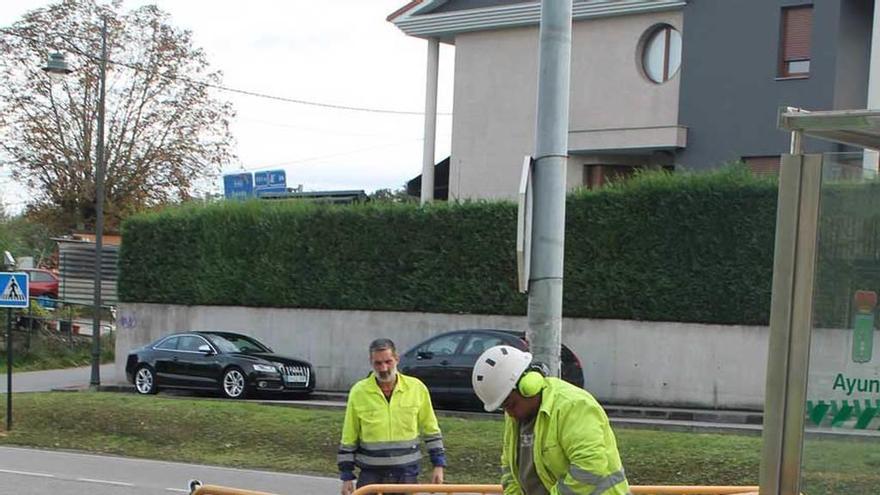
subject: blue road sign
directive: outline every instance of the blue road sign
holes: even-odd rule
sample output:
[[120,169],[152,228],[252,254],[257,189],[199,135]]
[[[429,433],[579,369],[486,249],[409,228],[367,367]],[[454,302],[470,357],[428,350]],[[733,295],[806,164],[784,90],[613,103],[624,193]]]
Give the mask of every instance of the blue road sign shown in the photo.
[[5,272],[0,274],[0,307],[13,308],[27,308],[29,305],[29,297],[28,293],[29,287],[29,279],[27,273],[13,273]]
[[224,194],[227,199],[245,199],[253,196],[254,187],[253,186],[253,178],[252,174],[248,172],[223,175],[224,183]]
[[257,172],[254,175],[254,192],[256,196],[261,196],[265,194],[280,193],[287,192],[286,183],[286,172],[283,170],[273,170],[269,171]]

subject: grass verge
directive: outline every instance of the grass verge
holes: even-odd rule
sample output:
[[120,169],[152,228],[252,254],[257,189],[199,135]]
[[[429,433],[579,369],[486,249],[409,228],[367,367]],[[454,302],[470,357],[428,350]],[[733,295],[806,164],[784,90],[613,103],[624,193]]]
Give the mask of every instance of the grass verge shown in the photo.
[[[147,458],[331,476],[336,476],[335,460],[343,414],[342,410],[322,410],[214,400],[88,392],[72,393],[47,392],[14,395],[14,429],[0,438],[0,444],[75,450]],[[631,484],[681,484],[746,485],[757,484],[762,438],[754,435],[708,434],[617,428],[618,443]],[[817,495],[828,493],[872,493],[880,483],[876,441],[810,440],[806,464],[806,493]],[[445,417],[440,418],[449,462],[448,483],[493,483],[498,481],[498,462],[501,446],[502,422],[498,419],[468,419]]]
[[[20,372],[70,368],[89,365],[91,362],[92,340],[90,336],[78,336],[70,337],[58,332],[46,331],[33,331],[30,341],[26,339],[23,332],[16,336],[13,359],[13,372]],[[115,335],[102,335],[101,340],[101,363],[111,363],[114,359]],[[0,354],[0,374],[5,374],[7,368],[5,346],[4,342],[4,348]]]

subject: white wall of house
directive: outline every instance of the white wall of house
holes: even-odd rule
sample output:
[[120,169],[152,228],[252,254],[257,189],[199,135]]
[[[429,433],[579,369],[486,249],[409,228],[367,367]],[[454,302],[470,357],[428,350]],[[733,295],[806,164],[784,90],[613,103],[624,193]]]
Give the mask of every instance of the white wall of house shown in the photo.
[[[450,196],[454,198],[513,198],[516,193],[523,156],[532,154],[534,146],[537,82],[538,27],[460,33],[456,37],[454,108],[450,178]],[[588,151],[595,153],[623,148],[672,147],[684,144],[684,130],[678,126],[679,79],[677,75],[662,85],[653,83],[642,73],[639,50],[641,38],[656,24],[669,24],[681,31],[683,18],[680,10],[654,13],[603,18],[575,22],[572,33],[572,44],[569,147],[573,152]],[[569,188],[583,184],[583,163],[572,157],[569,161]]]
[[[768,334],[765,327],[731,326],[565,318],[563,322],[563,340],[582,360],[587,388],[603,402],[618,404],[647,404],[700,407],[761,409],[763,405]],[[367,347],[372,339],[382,336],[393,338],[402,352],[429,337],[451,329],[478,328],[526,329],[526,317],[365,311],[162,305],[124,303],[119,306],[116,347],[117,376],[123,376],[127,351],[173,331],[196,330],[220,330],[245,332],[261,340],[278,352],[305,358],[315,365],[318,389],[343,391],[369,371]]]

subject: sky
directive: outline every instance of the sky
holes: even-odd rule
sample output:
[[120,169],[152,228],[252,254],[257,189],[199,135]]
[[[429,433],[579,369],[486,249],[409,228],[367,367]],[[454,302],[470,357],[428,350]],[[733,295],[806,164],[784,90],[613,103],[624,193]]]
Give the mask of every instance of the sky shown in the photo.
[[[409,0],[154,0],[124,0],[125,10],[151,3],[170,13],[172,25],[193,31],[194,45],[205,50],[212,68],[223,72],[223,86],[269,95],[331,105],[423,113],[425,98],[427,41],[407,36],[385,18]],[[423,115],[400,115],[332,109],[216,91],[213,95],[231,102],[237,114],[230,124],[236,161],[224,164],[223,173],[239,171],[286,170],[288,188],[302,185],[304,191],[362,189],[368,193],[381,188],[397,189],[421,173],[424,119]],[[454,48],[441,43],[439,75],[438,115],[435,163],[449,155],[450,147]],[[8,170],[0,169],[0,199],[9,213],[21,212],[30,194],[11,181]],[[52,3],[38,0],[1,0],[0,5],[0,27],[10,26],[28,11]],[[222,193],[222,177],[205,186],[209,192]]]

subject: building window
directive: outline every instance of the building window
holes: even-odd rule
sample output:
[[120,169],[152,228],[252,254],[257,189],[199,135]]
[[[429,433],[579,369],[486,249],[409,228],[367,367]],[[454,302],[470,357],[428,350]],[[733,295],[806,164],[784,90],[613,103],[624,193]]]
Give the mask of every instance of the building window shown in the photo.
[[781,53],[779,75],[783,77],[808,77],[810,70],[811,45],[810,41],[812,29],[813,11],[812,5],[789,7],[782,9],[781,24]]
[[659,84],[665,82],[674,76],[680,67],[682,42],[680,33],[670,25],[662,25],[653,28],[645,38],[642,47],[642,65],[645,75],[652,81]]
[[780,155],[775,155],[773,156],[759,156],[743,157],[742,160],[753,174],[760,176],[774,176],[778,175],[780,167]]

